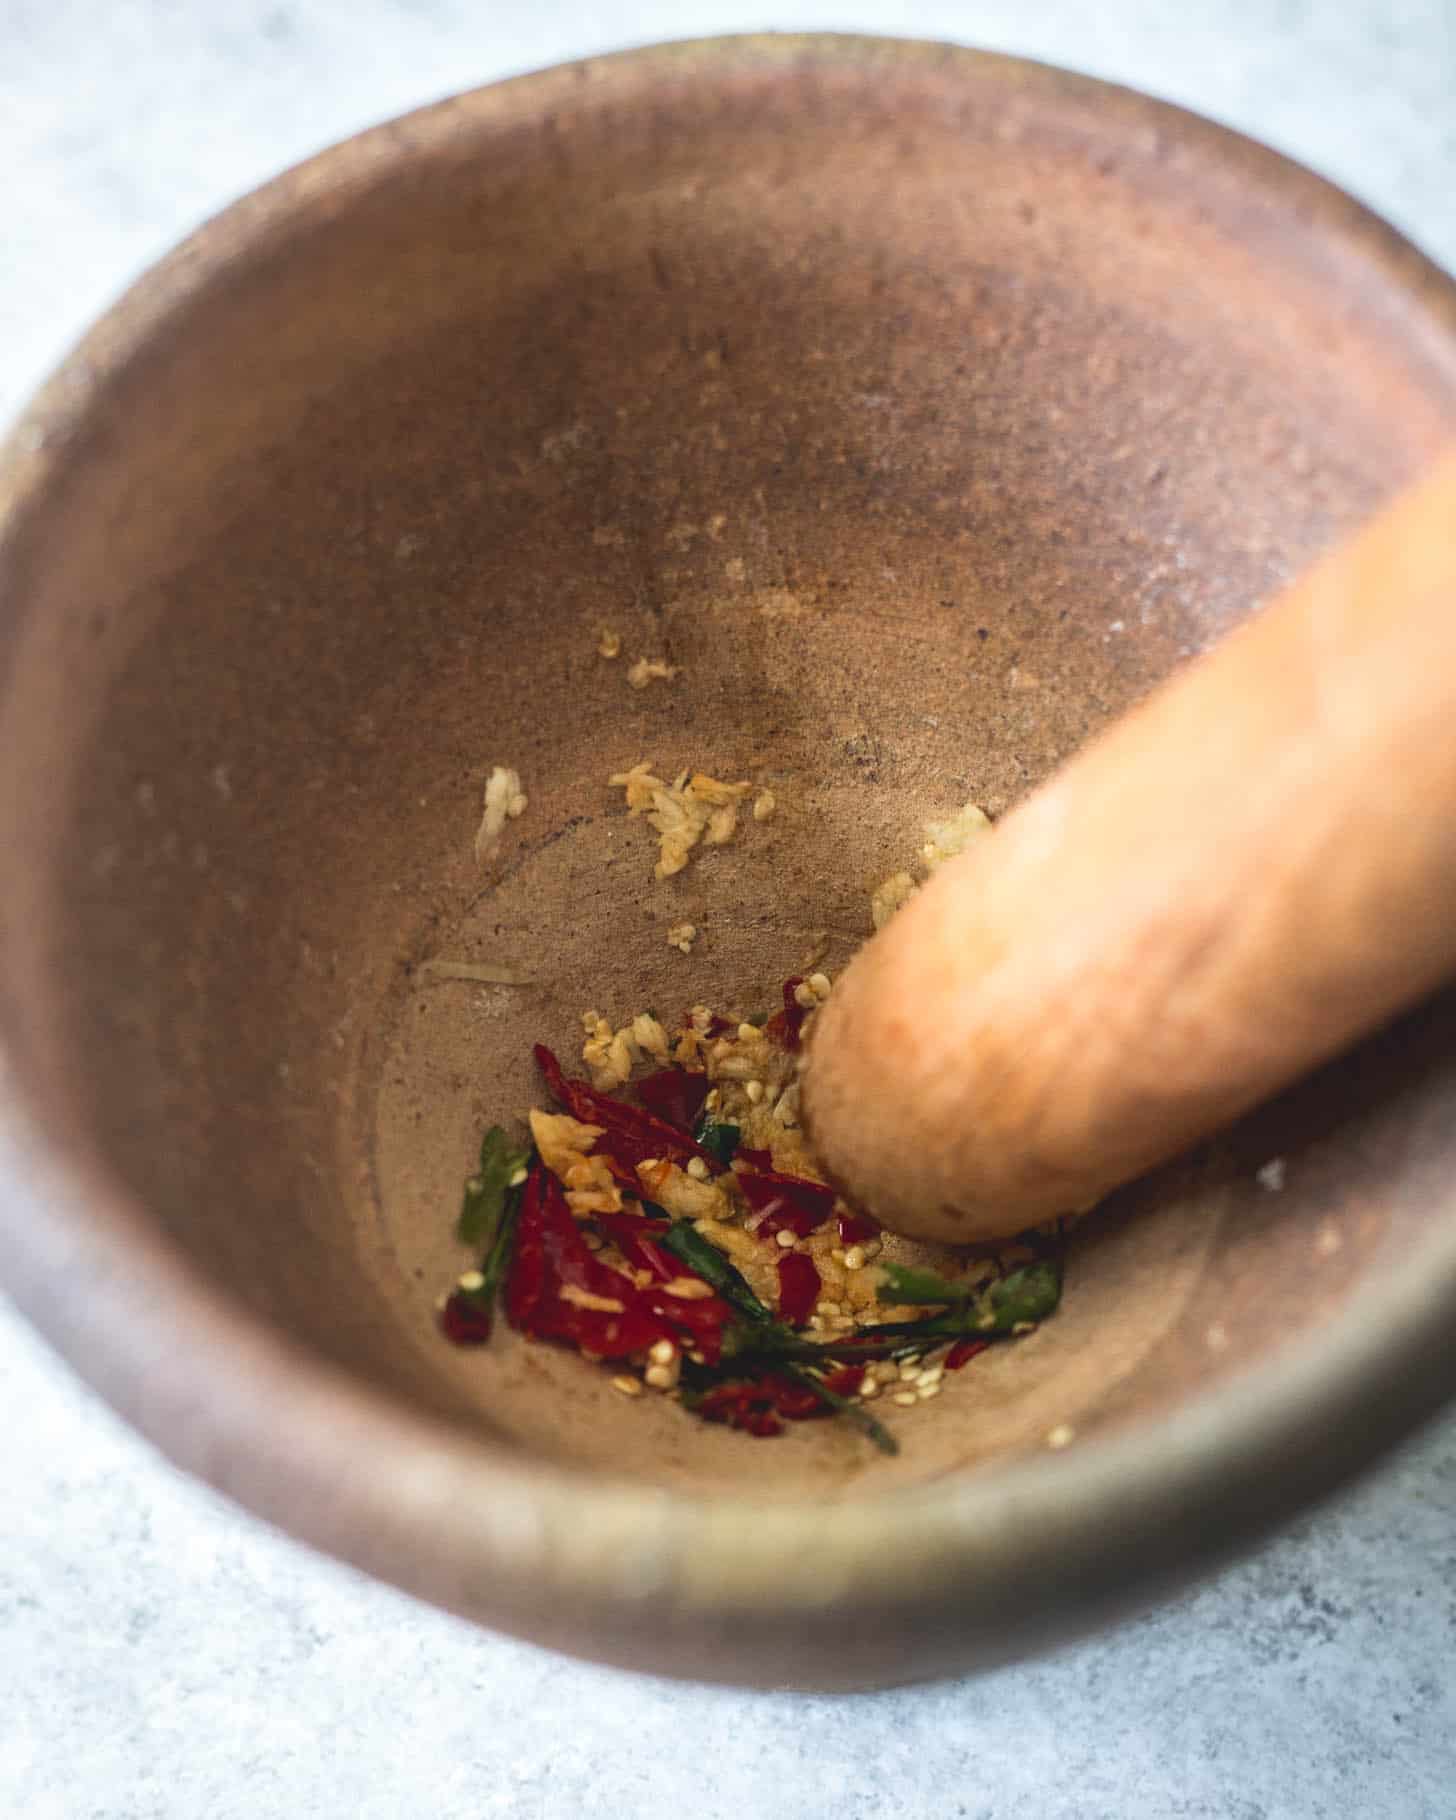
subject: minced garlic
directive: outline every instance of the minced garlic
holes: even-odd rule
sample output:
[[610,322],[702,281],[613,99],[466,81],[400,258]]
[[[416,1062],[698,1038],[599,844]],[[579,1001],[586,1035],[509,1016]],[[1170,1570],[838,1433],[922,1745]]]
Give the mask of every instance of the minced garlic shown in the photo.
[[678,667],[659,659],[638,658],[630,667],[627,673],[627,679],[631,687],[637,690],[645,689],[652,680],[670,680],[678,674]]
[[477,863],[484,864],[491,858],[498,844],[507,819],[514,819],[523,814],[528,804],[519,773],[511,768],[497,766],[492,769],[485,788],[482,818],[475,837],[474,854]]
[[614,773],[609,780],[612,787],[623,789],[630,813],[644,814],[659,836],[659,855],[654,874],[660,881],[685,869],[693,849],[701,842],[707,845],[725,845],[736,832],[738,804],[753,790],[751,782],[725,783],[701,773],[682,772],[671,784],[652,774],[649,761],[642,761],[625,772]]
[[[920,849],[920,861],[927,873],[932,873],[948,860],[958,855],[993,830],[990,820],[977,805],[968,802],[949,819],[925,823],[926,842]],[[886,878],[871,892],[871,913],[874,929],[881,929],[919,888],[914,877],[907,871],[900,871]]]

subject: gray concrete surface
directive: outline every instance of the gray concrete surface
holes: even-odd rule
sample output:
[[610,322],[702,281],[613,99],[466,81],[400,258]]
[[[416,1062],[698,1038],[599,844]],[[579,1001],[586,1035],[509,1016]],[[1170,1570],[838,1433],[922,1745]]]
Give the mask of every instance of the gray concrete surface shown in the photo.
[[[634,1680],[475,1633],[299,1549],[173,1473],[84,1392],[7,1311],[0,1309],[0,1811],[21,1820],[443,1820],[490,1816],[802,1820],[1001,1820],[1450,1820],[1456,1809],[1456,1425],[1447,1423],[1362,1488],[1196,1594],[1074,1650],[982,1680],[848,1700],[749,1696]],[[0,0],[0,419],[6,418],[79,330],[132,276],[201,217],[290,161],[378,117],[495,76],[634,41],[727,29],[840,27],[962,39],[1078,66],[1176,98],[1270,140],[1363,195],[1449,266],[1456,266],[1456,7],[1448,0],[1229,0],[1177,6],[1166,0],[921,0],[742,0],[565,0],[522,7],[454,0],[195,0]]]

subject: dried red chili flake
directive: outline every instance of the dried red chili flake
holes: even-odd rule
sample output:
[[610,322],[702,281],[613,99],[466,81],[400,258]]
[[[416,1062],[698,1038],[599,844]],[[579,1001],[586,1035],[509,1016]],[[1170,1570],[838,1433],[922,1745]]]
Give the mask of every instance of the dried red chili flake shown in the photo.
[[856,1396],[863,1388],[866,1366],[850,1364],[841,1367],[826,1378],[826,1386],[830,1391],[842,1396]]
[[709,1090],[709,1084],[706,1074],[689,1072],[678,1068],[667,1068],[642,1078],[636,1084],[636,1090],[643,1106],[656,1117],[681,1130],[690,1132],[700,1113]]
[[754,1148],[740,1145],[734,1153],[734,1163],[743,1163],[758,1171],[771,1171],[773,1162],[771,1150]]
[[829,1405],[811,1388],[782,1377],[775,1377],[772,1381],[775,1412],[787,1420],[805,1420],[814,1419],[831,1413]]
[[878,1236],[880,1231],[878,1225],[869,1217],[840,1208],[837,1217],[838,1236],[843,1245],[862,1244]]
[[[512,1323],[533,1338],[565,1341],[603,1358],[620,1358],[649,1347],[660,1338],[676,1338],[668,1324],[651,1310],[628,1277],[599,1260],[586,1245],[570,1213],[560,1183],[538,1164],[527,1178],[506,1297],[507,1314]],[[585,1307],[562,1292],[569,1288],[620,1305],[615,1308]]]
[[554,1098],[577,1120],[604,1128],[604,1136],[597,1140],[594,1151],[609,1156],[633,1171],[640,1162],[666,1158],[682,1164],[696,1156],[702,1158],[716,1174],[724,1165],[685,1133],[646,1110],[633,1107],[589,1086],[586,1082],[566,1077],[555,1054],[544,1044],[536,1044],[533,1053]]
[[713,1365],[721,1355],[724,1330],[735,1318],[733,1309],[716,1295],[689,1298],[667,1294],[660,1286],[686,1277],[697,1278],[697,1273],[658,1241],[670,1225],[628,1215],[598,1215],[595,1222],[600,1231],[614,1242],[630,1266],[650,1272],[657,1281],[638,1291],[648,1312],[674,1329],[674,1338],[681,1338]]
[[609,1151],[602,1149],[599,1142],[593,1149],[592,1154],[600,1156],[614,1180],[624,1192],[634,1197],[640,1197],[642,1193],[642,1183],[635,1170],[620,1160]]
[[440,1314],[440,1327],[446,1338],[457,1346],[484,1345],[490,1339],[493,1323],[492,1309],[483,1302],[457,1290],[449,1296]]
[[789,1051],[796,1052],[801,1046],[802,1028],[811,1008],[799,1005],[795,996],[797,989],[804,984],[804,976],[792,976],[785,981],[782,989],[783,1009],[771,1017],[765,1026],[766,1035]]
[[809,1235],[828,1219],[834,1207],[835,1191],[828,1186],[811,1180],[771,1171],[739,1173],[738,1185],[745,1199],[758,1217],[753,1228],[758,1234],[770,1236],[785,1228],[801,1238]]
[[657,1237],[669,1230],[668,1224],[628,1214],[604,1215],[595,1216],[594,1222],[600,1233],[615,1244],[629,1266],[647,1270],[658,1282],[667,1282],[685,1273],[685,1266],[657,1242]]
[[524,1187],[504,1299],[507,1320],[518,1330],[527,1331],[546,1291],[547,1277],[544,1244],[545,1217],[543,1187],[547,1174],[542,1164],[538,1163],[531,1167]]
[[760,1437],[776,1435],[782,1432],[782,1426],[773,1407],[772,1398],[759,1394],[754,1384],[736,1381],[715,1386],[703,1395],[696,1406],[699,1417],[710,1422],[722,1423]]
[[821,1277],[812,1259],[804,1253],[788,1253],[778,1260],[779,1315],[794,1327],[806,1324],[819,1296]]
[[675,1330],[673,1337],[691,1349],[701,1353],[705,1362],[711,1366],[721,1358],[725,1328],[736,1318],[730,1306],[715,1296],[689,1299],[669,1294],[665,1289],[650,1286],[641,1292],[645,1304],[651,1313]]
[[990,1348],[990,1342],[983,1339],[961,1339],[951,1346],[944,1360],[944,1369],[953,1371],[960,1369],[974,1358]]
[[769,1372],[751,1380],[733,1381],[715,1387],[703,1396],[697,1406],[698,1414],[709,1421],[722,1422],[756,1435],[773,1435],[781,1432],[780,1420],[810,1420],[832,1413],[830,1406],[811,1388],[781,1373]]

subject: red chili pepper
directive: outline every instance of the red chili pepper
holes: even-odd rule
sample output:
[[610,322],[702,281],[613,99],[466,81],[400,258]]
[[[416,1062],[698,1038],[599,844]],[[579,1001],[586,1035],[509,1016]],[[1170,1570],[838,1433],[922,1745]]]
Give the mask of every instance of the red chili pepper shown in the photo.
[[875,1222],[866,1216],[841,1209],[837,1216],[838,1235],[843,1245],[862,1244],[877,1236],[880,1230]]
[[[649,1271],[657,1281],[639,1290],[628,1284],[628,1295],[639,1310],[661,1324],[655,1338],[665,1336],[701,1352],[708,1364],[715,1364],[721,1355],[724,1330],[735,1318],[733,1309],[716,1295],[689,1298],[667,1294],[660,1285],[685,1277],[697,1278],[697,1273],[658,1242],[658,1236],[668,1229],[666,1223],[625,1215],[603,1215],[596,1218],[598,1228],[615,1242],[630,1266]],[[596,1292],[623,1297],[620,1288],[602,1288]],[[594,1263],[622,1282],[621,1277],[595,1259]]]
[[811,1008],[798,1005],[795,995],[798,987],[804,984],[804,976],[791,976],[783,985],[783,1009],[768,1020],[765,1029],[770,1038],[792,1053],[801,1047],[802,1028]]
[[587,1083],[566,1077],[556,1056],[547,1046],[538,1043],[532,1052],[555,1099],[577,1120],[603,1127],[606,1135],[597,1141],[595,1151],[609,1155],[634,1171],[637,1164],[655,1158],[667,1158],[682,1163],[698,1155],[717,1173],[724,1167],[718,1159],[701,1148],[691,1137],[647,1111],[632,1107],[590,1087]]
[[707,1075],[670,1067],[642,1078],[636,1084],[636,1090],[643,1106],[656,1117],[683,1131],[690,1132],[701,1111],[709,1090]]
[[817,1301],[821,1285],[821,1277],[812,1259],[804,1253],[787,1253],[778,1260],[779,1300],[778,1312],[784,1320],[795,1326],[801,1326],[806,1323]]
[[664,1324],[643,1307],[618,1296],[627,1303],[622,1313],[585,1309],[564,1302],[551,1337],[565,1339],[585,1351],[604,1359],[619,1359],[648,1349],[660,1339],[673,1337]]
[[717,1385],[704,1392],[697,1405],[698,1412],[711,1419],[717,1412],[727,1409],[743,1399],[748,1389],[747,1385],[741,1382],[729,1382]]
[[642,1183],[635,1170],[620,1160],[609,1151],[601,1148],[600,1140],[591,1153],[600,1156],[613,1178],[624,1192],[639,1198],[642,1193]]
[[613,1242],[630,1267],[647,1270],[658,1282],[667,1282],[684,1273],[684,1267],[678,1259],[664,1249],[655,1239],[669,1229],[668,1224],[628,1214],[608,1215],[594,1215],[594,1223],[602,1234]]
[[724,1331],[734,1318],[733,1310],[716,1296],[691,1299],[669,1295],[663,1290],[651,1286],[641,1292],[645,1306],[655,1317],[673,1329],[673,1339],[701,1353],[708,1364],[716,1364],[721,1356]]
[[742,1162],[759,1171],[772,1171],[773,1160],[771,1150],[754,1148],[740,1145],[735,1152],[733,1160],[735,1163]]
[[772,1436],[782,1432],[782,1427],[773,1409],[771,1400],[756,1394],[755,1385],[734,1382],[714,1387],[704,1395],[697,1405],[697,1413],[706,1421],[722,1423],[760,1437]]
[[760,1217],[753,1228],[758,1234],[770,1236],[783,1228],[799,1237],[807,1237],[831,1215],[835,1200],[835,1191],[826,1185],[807,1179],[770,1171],[739,1174],[738,1185],[750,1206]]
[[446,1338],[456,1345],[466,1346],[482,1345],[490,1339],[493,1323],[492,1309],[484,1303],[457,1290],[450,1295],[440,1315],[440,1327]]
[[723,1422],[756,1435],[772,1435],[781,1432],[780,1420],[809,1420],[832,1413],[829,1405],[810,1388],[782,1374],[770,1372],[750,1381],[735,1381],[717,1386],[705,1394],[697,1406],[698,1414],[709,1421]]
[[852,1396],[858,1394],[863,1386],[866,1367],[850,1364],[841,1367],[826,1378],[826,1386],[830,1391],[842,1396]]
[[945,1358],[943,1367],[947,1370],[959,1370],[972,1359],[990,1348],[991,1342],[981,1339],[963,1339],[952,1345]]
[[543,1182],[547,1174],[543,1165],[536,1163],[531,1168],[524,1188],[504,1300],[507,1319],[513,1327],[526,1332],[542,1298],[547,1280],[544,1247],[544,1219]]
[[[619,1358],[646,1348],[661,1338],[674,1338],[673,1330],[650,1309],[628,1277],[598,1259],[585,1244],[557,1179],[537,1164],[528,1180],[523,1198],[514,1259],[506,1297],[507,1315],[513,1324],[534,1338],[564,1340],[604,1358]],[[561,1293],[569,1287],[621,1304],[619,1309],[586,1308]]]
[[674,1330],[673,1336],[701,1352],[708,1363],[716,1363],[721,1354],[724,1328],[735,1318],[729,1305],[714,1295],[692,1299],[665,1294],[658,1285],[698,1274],[658,1242],[659,1236],[669,1229],[666,1223],[625,1215],[598,1215],[594,1221],[599,1230],[615,1243],[629,1265],[649,1271],[657,1281],[638,1292],[647,1311]]
[[775,1378],[774,1383],[774,1408],[777,1414],[788,1420],[807,1420],[829,1415],[831,1409],[812,1389],[789,1380]]

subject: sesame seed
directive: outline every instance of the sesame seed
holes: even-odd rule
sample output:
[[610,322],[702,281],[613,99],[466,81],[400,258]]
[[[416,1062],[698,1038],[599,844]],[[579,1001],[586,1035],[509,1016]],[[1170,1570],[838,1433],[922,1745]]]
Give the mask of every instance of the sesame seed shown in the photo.
[[652,1345],[649,1351],[649,1357],[652,1363],[658,1365],[670,1364],[677,1356],[677,1349],[671,1340],[661,1339]]
[[676,1365],[654,1365],[648,1367],[644,1375],[645,1383],[653,1389],[665,1391],[674,1388],[678,1379],[678,1370]]
[[841,1254],[836,1255],[848,1271],[855,1271],[863,1268],[866,1262],[866,1256],[864,1248],[859,1245],[853,1245]]
[[514,1171],[508,1181],[508,1186],[513,1188],[523,1185],[527,1179],[528,1171],[524,1165]]
[[763,1099],[765,1090],[762,1082],[756,1079],[750,1079],[745,1086],[745,1093],[751,1104],[758,1105]]
[[862,1400],[869,1400],[880,1395],[880,1385],[877,1379],[867,1374],[861,1386],[859,1395]]
[[629,1375],[615,1376],[611,1381],[613,1388],[622,1394],[631,1397],[642,1395],[643,1386],[641,1380]]
[[938,1383],[943,1375],[944,1367],[938,1364],[920,1371],[915,1379],[916,1385],[924,1387]]
[[906,1407],[914,1406],[918,1400],[916,1393],[912,1391],[902,1391],[894,1394],[892,1401],[899,1406]]
[[772,791],[764,790],[758,796],[754,802],[752,809],[753,819],[760,823],[768,819],[774,812],[776,805],[776,799]]
[[919,1375],[919,1362],[907,1360],[899,1366],[898,1375],[899,1379],[904,1382],[914,1381]]
[[814,993],[806,980],[795,988],[793,996],[796,1004],[802,1009],[814,1009],[818,1002]]
[[1012,1329],[1013,1335],[1023,1335],[1036,1331],[1037,1322],[1023,1320],[1014,1323]]
[[832,989],[830,978],[822,972],[816,972],[811,975],[806,982],[816,999],[822,1002],[829,996]]
[[686,1173],[695,1180],[706,1180],[708,1173],[708,1167],[703,1158],[694,1156],[686,1163]]
[[458,1279],[458,1286],[461,1290],[469,1292],[478,1291],[484,1287],[485,1280],[482,1272],[478,1270],[473,1270],[463,1273]]
[[779,1246],[785,1249],[791,1248],[795,1242],[795,1236],[789,1229],[780,1229],[776,1235],[776,1241]]
[[1046,1437],[1046,1443],[1049,1448],[1059,1450],[1069,1446],[1075,1437],[1075,1430],[1068,1424],[1059,1424],[1049,1431]]
[[740,1040],[747,1041],[754,1041],[762,1034],[757,1026],[744,1022],[739,1024],[737,1035]]
[[938,1380],[929,1384],[917,1384],[917,1395],[921,1401],[930,1400],[939,1395],[943,1387]]

